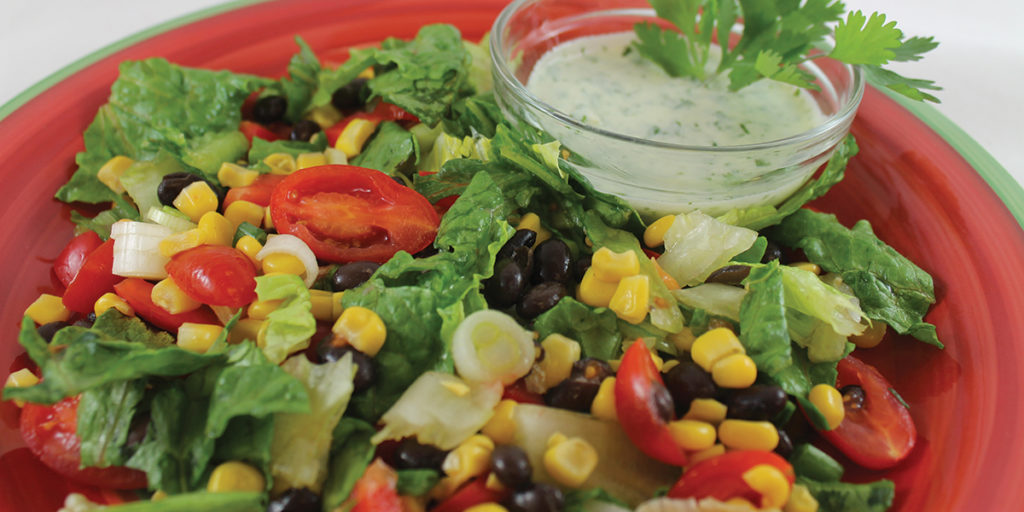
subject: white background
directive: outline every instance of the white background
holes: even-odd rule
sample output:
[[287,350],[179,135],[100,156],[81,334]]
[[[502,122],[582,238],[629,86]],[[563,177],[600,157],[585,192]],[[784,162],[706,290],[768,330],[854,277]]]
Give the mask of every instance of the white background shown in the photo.
[[[987,149],[1020,183],[1024,183],[1024,138],[1020,126],[1024,108],[1024,26],[1024,2],[1012,0],[847,0],[848,8],[884,12],[897,21],[907,35],[934,35],[942,44],[921,62],[902,64],[894,69],[909,76],[935,80],[946,89],[937,93],[942,102],[937,108]],[[25,89],[72,62],[108,44],[162,22],[222,2],[212,0],[0,0],[0,104],[5,103]]]

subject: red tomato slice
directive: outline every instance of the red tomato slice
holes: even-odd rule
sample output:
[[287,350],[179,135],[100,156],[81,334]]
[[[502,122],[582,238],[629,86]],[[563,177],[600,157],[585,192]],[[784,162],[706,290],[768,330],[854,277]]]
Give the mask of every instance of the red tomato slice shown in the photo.
[[916,428],[907,408],[892,394],[890,384],[878,370],[851,355],[838,362],[837,388],[852,385],[860,386],[864,392],[864,400],[861,406],[847,402],[845,408],[845,417],[838,427],[830,431],[820,431],[821,435],[841,451],[854,462],[869,469],[884,469],[892,467],[907,457],[916,443]]
[[654,459],[673,465],[682,466],[686,464],[687,458],[685,450],[676,443],[668,427],[668,422],[659,415],[655,401],[656,386],[666,393],[662,379],[648,348],[639,339],[628,348],[621,361],[614,388],[616,412],[624,431],[637,448]]
[[114,286],[116,293],[126,301],[139,316],[157,327],[176,334],[178,329],[183,323],[220,324],[215,314],[205,307],[184,313],[172,314],[154,303],[151,298],[153,284],[139,278],[128,278]]
[[375,170],[346,165],[326,165],[299,170],[286,177],[274,191],[270,206],[271,217],[278,232],[295,235],[304,241],[319,259],[337,263],[356,261],[371,261],[383,263],[400,250],[413,254],[425,248],[434,240],[441,219],[426,198],[413,190],[397,183],[384,173]]
[[23,437],[30,450],[47,466],[66,477],[87,484],[113,489],[135,489],[145,487],[147,482],[145,473],[134,469],[118,466],[103,468],[90,467],[80,469],[80,440],[76,434],[79,397],[75,396],[63,400],[52,405],[45,405],[26,403],[22,410],[20,420],[20,429]]
[[502,399],[509,399],[519,403],[524,403],[540,405],[546,405],[542,395],[530,391],[526,388],[525,379],[520,379],[505,387],[503,391]]
[[349,498],[354,504],[350,512],[402,512],[401,501],[396,490],[397,482],[397,472],[378,458],[369,466],[364,474],[355,484]]
[[415,124],[419,122],[417,117],[401,108],[396,105],[381,101],[376,104],[371,112],[357,112],[344,118],[325,130],[325,134],[329,145],[333,147],[345,127],[354,119],[363,119],[376,122],[391,121],[403,121],[402,125],[409,124]]
[[491,489],[486,486],[486,477],[478,477],[463,486],[450,496],[431,509],[431,512],[461,512],[479,504],[488,503],[496,503],[500,502],[506,493],[501,492]]
[[70,281],[62,298],[63,304],[70,310],[78,313],[87,314],[93,312],[95,303],[103,294],[113,291],[115,284],[119,282],[124,278],[112,274],[114,240],[110,239],[100,245],[86,256],[74,278]]
[[165,266],[168,273],[185,294],[191,298],[205,304],[237,308],[245,306],[256,299],[256,274],[254,266],[245,254],[234,248],[223,246],[204,245],[176,253]]
[[762,496],[745,482],[742,477],[745,472],[759,465],[766,464],[778,468],[786,477],[792,486],[796,476],[791,465],[784,459],[773,452],[757,451],[736,451],[726,453],[700,462],[687,469],[681,478],[669,491],[668,496],[674,498],[692,498],[701,499],[710,497],[723,502],[733,497],[741,497],[755,504],[761,503]]
[[257,137],[269,141],[275,141],[283,138],[270,129],[258,123],[251,121],[241,121],[239,125],[239,130],[244,134],[251,144],[254,137]]
[[222,210],[226,210],[231,203],[238,200],[245,200],[265,207],[269,205],[273,190],[286,177],[282,175],[268,174],[264,174],[259,176],[252,185],[241,187],[235,187],[228,190],[226,194]]
[[73,238],[58,256],[54,264],[54,272],[60,282],[67,287],[78,273],[84,263],[86,257],[104,242],[94,231],[87,231]]

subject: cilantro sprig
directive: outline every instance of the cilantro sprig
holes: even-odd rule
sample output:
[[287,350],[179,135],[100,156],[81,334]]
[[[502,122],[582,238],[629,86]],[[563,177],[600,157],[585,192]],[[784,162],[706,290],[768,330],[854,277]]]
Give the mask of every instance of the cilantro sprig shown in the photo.
[[742,32],[736,44],[722,46],[720,59],[710,74],[728,73],[730,89],[736,91],[763,78],[788,83],[802,88],[817,89],[813,75],[799,67],[808,61],[826,56],[862,68],[869,80],[916,100],[940,101],[927,91],[941,90],[933,81],[905,77],[882,67],[889,62],[918,60],[939,44],[930,37],[905,37],[894,21],[887,21],[885,15],[877,12],[867,16],[860,11],[846,13],[845,4],[835,0],[649,0],[657,15],[674,26],[675,30],[650,22],[639,23],[634,27],[637,38],[632,48],[664,69],[671,76],[683,76],[703,80],[708,78],[713,46],[716,41],[728,41],[733,27],[742,23]]

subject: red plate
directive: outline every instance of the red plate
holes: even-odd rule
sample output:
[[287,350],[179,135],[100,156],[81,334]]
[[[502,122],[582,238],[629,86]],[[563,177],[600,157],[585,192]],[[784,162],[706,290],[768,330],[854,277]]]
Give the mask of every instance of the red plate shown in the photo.
[[[979,164],[976,169],[925,123],[884,95],[869,88],[853,129],[863,150],[849,167],[846,179],[815,206],[836,213],[847,225],[862,217],[870,220],[879,236],[935,276],[939,302],[928,317],[948,347],[942,352],[909,340],[890,337],[879,348],[865,352],[865,358],[878,366],[908,401],[921,436],[912,458],[895,470],[860,478],[890,477],[897,482],[897,510],[1014,510],[1024,501],[1024,488],[1018,481],[1024,470],[1024,293],[1024,235],[1013,213],[1024,219],[1024,195],[999,167]],[[297,32],[324,58],[342,60],[346,46],[371,43],[387,36],[412,37],[423,23],[446,22],[462,27],[465,37],[477,39],[489,28],[504,0],[353,0],[345,2],[298,1],[260,3],[202,19],[151,37],[98,60],[33,98],[0,122],[0,222],[5,228],[0,264],[5,280],[0,300],[0,378],[21,352],[15,338],[22,311],[40,293],[56,290],[49,266],[73,232],[67,208],[50,197],[74,170],[74,154],[83,148],[81,134],[109,93],[119,61],[159,55],[179,64],[275,76],[282,74],[295,48],[292,38]],[[55,510],[69,490],[80,490],[31,461],[17,431],[17,409],[8,402],[0,404],[0,510]],[[977,146],[953,132],[958,144],[976,152]],[[998,196],[985,180],[1006,185]],[[987,162],[985,154],[971,153],[974,162]],[[111,496],[92,491],[94,500]]]

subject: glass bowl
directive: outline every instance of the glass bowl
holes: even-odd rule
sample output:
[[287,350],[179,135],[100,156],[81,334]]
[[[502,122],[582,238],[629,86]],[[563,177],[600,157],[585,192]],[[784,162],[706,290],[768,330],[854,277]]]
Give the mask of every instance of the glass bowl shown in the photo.
[[490,42],[496,98],[504,113],[515,123],[525,123],[547,131],[563,144],[569,159],[599,190],[624,198],[647,219],[698,209],[712,215],[760,205],[777,205],[794,192],[826,162],[847,133],[863,94],[864,82],[859,69],[828,58],[817,58],[803,68],[815,77],[819,90],[809,92],[824,115],[821,123],[809,130],[779,139],[740,145],[707,146],[675,144],[620,134],[580,122],[553,105],[543,102],[525,86],[538,58],[557,45],[580,37],[632,31],[635,23],[647,21],[663,24],[644,0],[516,0],[506,7],[493,25]]

